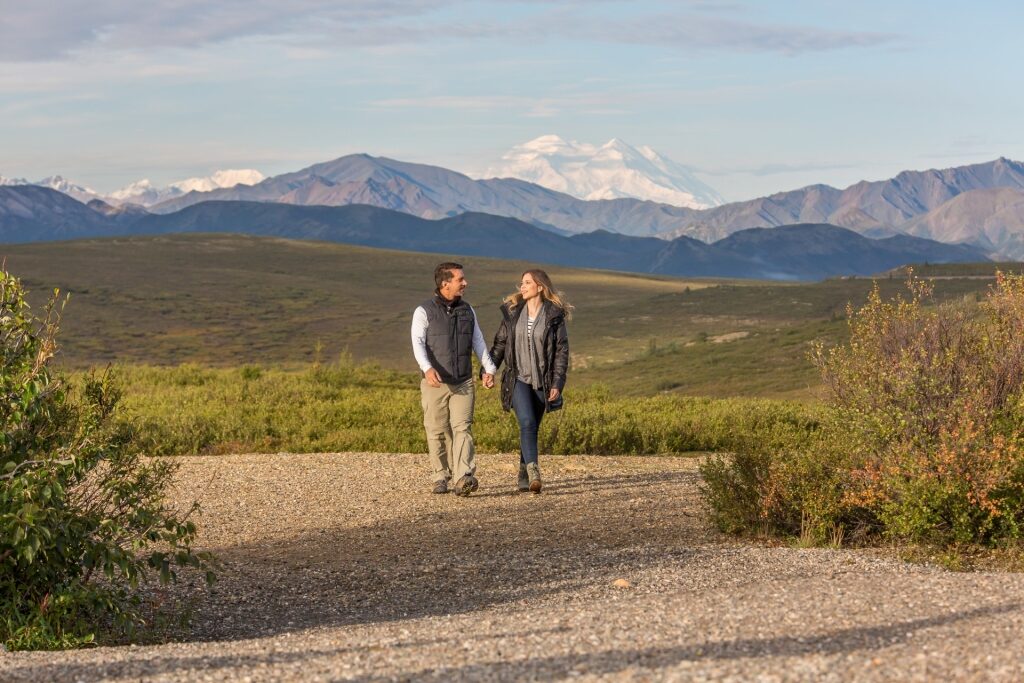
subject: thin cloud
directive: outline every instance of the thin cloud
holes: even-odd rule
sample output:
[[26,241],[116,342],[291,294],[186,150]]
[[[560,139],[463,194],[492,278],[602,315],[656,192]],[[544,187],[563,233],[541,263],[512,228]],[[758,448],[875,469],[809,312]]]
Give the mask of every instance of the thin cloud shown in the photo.
[[738,18],[741,10],[730,4],[727,17],[701,2],[684,2],[682,11],[651,13],[630,6],[631,20],[601,16],[600,9],[625,4],[617,2],[583,3],[572,0],[555,0],[518,3],[544,8],[526,18],[502,19],[499,2],[490,2],[492,12],[487,20],[452,19],[447,9],[478,9],[480,4],[462,0],[294,0],[286,4],[275,0],[186,0],[140,3],[135,0],[69,0],[62,3],[23,3],[5,10],[0,17],[0,61],[46,61],[66,59],[88,51],[175,48],[194,49],[245,38],[272,37],[288,42],[309,42],[334,48],[371,47],[501,38],[522,42],[580,40],[604,43],[671,46],[683,50],[728,50],[746,52],[771,52],[793,55],[810,52],[891,44],[901,39],[891,34],[859,31],[841,31],[811,26],[765,24]]
[[24,3],[4,10],[0,18],[0,61],[43,61],[65,58],[77,52],[93,48],[126,49],[141,47],[173,47],[192,48],[252,36],[317,35],[345,28],[355,35],[357,26],[376,25],[398,19],[406,19],[446,7],[458,0],[298,0],[282,3],[277,0],[221,0],[214,4],[206,0],[186,0],[140,3],[135,0],[70,0],[60,3]]
[[895,34],[858,31],[840,31],[815,27],[767,24],[693,14],[674,14],[645,17],[615,24],[589,22],[578,27],[581,36],[597,41],[633,44],[670,46],[685,50],[707,50],[718,49],[745,52],[770,52],[791,55],[840,49],[872,47],[898,42],[901,38]]

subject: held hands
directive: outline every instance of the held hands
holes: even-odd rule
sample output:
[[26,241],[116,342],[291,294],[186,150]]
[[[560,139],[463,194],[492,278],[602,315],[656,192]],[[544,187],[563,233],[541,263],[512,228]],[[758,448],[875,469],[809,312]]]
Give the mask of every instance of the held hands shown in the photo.
[[548,402],[553,402],[559,397],[560,393],[559,389],[552,387],[549,392],[548,398]]
[[[442,383],[438,373],[435,369],[431,368],[425,372],[424,377],[429,386],[436,388],[440,387]],[[490,389],[495,385],[494,379],[494,375],[490,373],[482,373],[482,382],[484,387]]]

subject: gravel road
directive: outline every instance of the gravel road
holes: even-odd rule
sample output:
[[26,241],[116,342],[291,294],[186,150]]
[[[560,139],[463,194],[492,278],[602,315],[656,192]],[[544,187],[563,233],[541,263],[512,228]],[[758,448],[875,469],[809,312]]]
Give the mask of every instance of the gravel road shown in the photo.
[[56,653],[0,653],[0,681],[550,680],[837,681],[1024,681],[1024,575],[1003,573],[957,573],[902,563],[880,552],[759,546],[723,537],[709,526],[700,506],[695,460],[684,458],[554,457],[543,460],[546,488],[541,495],[515,493],[513,456],[480,456],[481,489],[468,499],[430,494],[425,455],[348,453],[183,457],[177,498],[203,502],[202,541],[224,560],[221,581],[211,589],[200,587],[194,628],[185,642]]

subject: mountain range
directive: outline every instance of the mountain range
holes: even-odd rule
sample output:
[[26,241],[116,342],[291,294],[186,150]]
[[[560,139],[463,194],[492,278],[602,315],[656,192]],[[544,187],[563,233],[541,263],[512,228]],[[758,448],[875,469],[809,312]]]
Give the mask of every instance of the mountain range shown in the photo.
[[818,279],[838,275],[868,275],[913,262],[965,262],[986,260],[981,250],[963,245],[948,245],[906,234],[874,240],[843,228],[825,224],[807,224],[741,231],[710,244],[683,235],[672,240],[624,235],[601,230],[571,235],[559,234],[517,219],[472,211],[431,221],[402,212],[368,205],[306,206],[282,203],[216,200],[197,203],[171,213],[151,213],[138,206],[115,207],[97,200],[86,206],[61,193],[37,186],[0,186],[0,242],[21,242],[135,234],[160,234],[176,232],[229,232],[331,241],[405,250],[529,260],[537,262],[671,275],[788,279]]
[[[517,218],[558,234],[573,234],[597,230],[670,239],[683,235],[712,243],[738,230],[801,223],[826,223],[848,228],[870,237],[910,234],[943,242],[972,244],[996,259],[1024,259],[1024,219],[1020,205],[1024,194],[1024,164],[1003,158],[990,162],[939,170],[905,171],[888,180],[858,183],[842,190],[822,184],[707,209],[696,209],[630,198],[586,200],[516,178],[475,179],[444,168],[356,154],[248,184],[261,176],[256,171],[230,172],[174,184],[172,191],[148,195],[144,184],[106,201],[110,204],[123,204],[133,195],[156,212],[169,213],[206,200],[237,200],[332,206],[367,204],[432,219],[454,216],[466,212],[479,212]],[[91,191],[56,176],[39,182],[87,202],[96,197]],[[539,154],[569,146],[578,150],[584,146],[547,135],[525,145]],[[624,148],[624,144],[612,141],[606,147]],[[0,185],[25,182],[0,179]]]
[[670,239],[683,235],[711,243],[739,230],[802,223],[829,223],[873,237],[906,233],[977,245],[993,257],[1007,259],[1024,258],[1024,245],[1020,244],[1024,226],[1012,212],[996,212],[996,204],[974,197],[958,202],[959,209],[924,218],[964,194],[1000,189],[1024,191],[1024,164],[1003,158],[991,162],[940,170],[906,171],[889,180],[858,183],[843,190],[820,184],[743,202],[736,202],[708,209],[694,209],[629,198],[585,200],[518,179],[498,178],[479,180],[443,168],[359,154],[351,155],[271,178],[253,185],[189,193],[153,206],[152,211],[169,213],[205,200],[235,200],[335,206],[357,203],[387,208],[434,220],[470,211],[516,218],[550,231],[572,234],[597,230]]

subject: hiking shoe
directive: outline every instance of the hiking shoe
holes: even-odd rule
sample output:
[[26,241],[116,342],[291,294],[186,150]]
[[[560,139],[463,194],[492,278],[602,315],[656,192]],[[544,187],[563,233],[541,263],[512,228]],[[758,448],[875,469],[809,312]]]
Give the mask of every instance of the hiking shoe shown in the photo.
[[542,489],[542,484],[539,466],[537,463],[531,463],[526,466],[529,482],[529,490],[534,493],[540,493]]
[[467,474],[460,478],[457,483],[454,491],[456,495],[467,496],[478,489],[478,481],[473,475]]
[[444,494],[448,493],[448,481],[445,479],[436,482],[432,490],[432,494]]
[[530,484],[526,463],[520,463],[518,474],[517,487],[519,492],[525,492],[530,490]]

